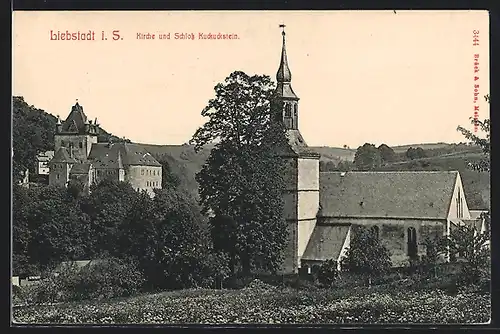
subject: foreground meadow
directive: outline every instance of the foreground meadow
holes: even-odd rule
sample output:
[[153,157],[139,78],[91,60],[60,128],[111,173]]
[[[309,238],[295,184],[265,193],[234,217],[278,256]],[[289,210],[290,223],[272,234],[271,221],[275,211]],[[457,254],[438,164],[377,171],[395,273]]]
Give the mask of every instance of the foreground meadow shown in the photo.
[[20,307],[14,309],[13,318],[16,323],[45,324],[171,324],[284,324],[301,324],[397,323],[431,323],[435,324],[444,323],[487,323],[490,318],[490,293],[472,291],[449,294],[441,290],[407,291],[399,289],[379,291],[378,289],[355,289],[349,292],[332,289],[318,289],[313,291],[269,287],[251,287],[238,290],[216,290],[198,289],[167,292],[106,301],[94,301]]

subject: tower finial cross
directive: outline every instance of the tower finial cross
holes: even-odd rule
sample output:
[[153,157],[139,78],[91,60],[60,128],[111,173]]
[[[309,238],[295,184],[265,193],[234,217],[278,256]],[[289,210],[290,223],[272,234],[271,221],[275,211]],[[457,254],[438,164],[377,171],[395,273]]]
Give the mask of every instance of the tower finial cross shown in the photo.
[[282,28],[282,35],[285,35],[285,29],[286,25],[284,24],[280,24],[279,27]]

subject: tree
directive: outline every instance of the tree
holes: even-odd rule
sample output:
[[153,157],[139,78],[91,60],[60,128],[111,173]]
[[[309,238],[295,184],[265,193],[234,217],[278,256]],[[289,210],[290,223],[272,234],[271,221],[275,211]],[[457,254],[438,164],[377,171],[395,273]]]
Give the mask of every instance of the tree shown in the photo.
[[317,278],[320,283],[329,286],[333,285],[334,282],[338,275],[337,266],[337,261],[330,259],[331,260],[324,261],[320,266],[317,274]]
[[354,162],[345,160],[346,161],[340,160],[337,166],[337,170],[341,172],[345,172],[350,171],[354,169],[353,163]]
[[382,160],[383,163],[389,163],[394,161],[395,159],[395,154],[394,150],[385,144],[381,144],[378,148],[378,149],[380,152],[380,153]]
[[14,181],[19,181],[21,178],[21,173],[28,169],[30,174],[34,174],[36,169],[36,157],[38,153],[48,150],[53,150],[54,144],[54,133],[57,119],[53,116],[48,114],[41,110],[27,104],[22,97],[13,97],[13,112],[12,116],[13,126],[12,131],[13,143],[13,173]]
[[[482,150],[484,154],[484,158],[480,161],[469,166],[474,169],[478,169],[482,170],[486,169],[489,170],[490,160],[490,146],[491,148],[490,139],[490,119],[488,118],[483,120],[475,119],[471,116],[471,124],[480,129],[484,134],[484,136],[479,136],[475,133],[461,126],[457,126],[457,131],[461,132],[464,136],[466,138],[476,145],[478,145]],[[484,98],[490,104],[490,97],[488,93]]]
[[236,266],[238,262],[238,249],[235,247],[238,243],[238,229],[237,222],[230,216],[223,215],[221,216],[215,216],[210,219],[211,235],[213,246],[216,252],[224,253],[228,254],[229,259],[228,262],[231,274],[234,274]]
[[384,273],[391,268],[390,254],[388,250],[381,242],[374,230],[369,230],[362,226],[355,226],[354,231],[354,235],[351,240],[350,245],[345,257],[341,260],[341,266],[342,270],[347,270],[354,273],[360,274],[366,277],[369,285],[374,277],[377,277]]
[[411,160],[424,158],[427,157],[427,153],[420,147],[415,148],[411,147],[409,147],[405,154],[406,158]]
[[34,202],[29,213],[29,224],[34,234],[29,250],[31,260],[45,268],[50,266],[57,262],[68,260],[77,260],[82,258],[88,245],[83,237],[86,226],[80,221],[81,215],[75,201],[70,197],[65,188],[49,186],[38,189],[38,193],[33,197]]
[[163,270],[163,276],[170,288],[182,288],[211,285],[209,280],[207,282],[209,266],[207,259],[210,247],[207,227],[196,202],[189,196],[175,190],[164,189],[166,190],[157,190],[153,202],[153,208],[156,232],[155,248]]
[[426,249],[426,253],[421,258],[419,262],[422,271],[428,275],[432,275],[437,278],[437,268],[442,255],[446,253],[446,248],[442,237],[433,237],[427,236],[422,243]]
[[449,253],[451,258],[455,258],[459,257],[466,261],[462,265],[461,278],[465,284],[477,284],[480,279],[490,279],[491,261],[490,250],[487,244],[490,237],[489,229],[484,233],[480,233],[473,226],[463,225],[455,226],[451,231],[449,236],[444,239],[444,246]]
[[131,204],[131,208],[123,221],[120,245],[122,255],[137,260],[150,288],[186,288],[196,286],[208,286],[211,278],[210,265],[208,256],[210,248],[208,233],[208,229],[197,204],[191,197],[176,189],[169,188],[155,191],[154,199],[152,199],[144,192],[138,195]]
[[362,146],[358,147],[357,151],[356,151],[354,159],[354,163],[357,169],[363,171],[368,170],[372,170],[380,166],[382,161],[381,152],[372,144],[366,143]]
[[[336,171],[337,169],[334,162],[330,160],[328,161],[320,161],[320,170],[321,172],[325,172]],[[339,163],[340,165],[340,162]]]
[[31,228],[29,218],[29,213],[34,202],[31,197],[33,192],[14,183],[13,188],[13,208],[12,212],[13,230],[13,256],[12,260],[13,274],[22,276],[32,274],[33,270],[33,264],[30,260],[29,252],[29,248],[32,243],[34,231]]
[[165,156],[167,157],[156,157],[157,161],[162,165],[162,187],[163,189],[170,188],[177,188],[181,183],[179,177],[175,174],[174,174],[172,170],[172,166],[175,162],[175,160],[169,156]]
[[272,271],[279,268],[286,239],[286,225],[283,217],[284,161],[278,154],[280,148],[287,144],[283,122],[277,121],[278,107],[270,104],[274,86],[268,76],[250,76],[238,71],[229,75],[223,83],[218,84],[215,88],[216,97],[210,100],[201,115],[210,119],[197,130],[191,141],[197,151],[207,143],[216,143],[206,163],[196,177],[199,184],[200,200],[204,212],[217,217],[227,216],[233,219],[237,226],[235,237],[227,237],[235,243],[232,247],[236,253],[240,265],[245,272],[250,272],[253,267]]
[[92,247],[96,254],[108,251],[110,255],[121,256],[117,253],[119,249],[118,241],[122,232],[121,226],[125,218],[131,209],[131,206],[138,194],[129,183],[123,182],[118,182],[105,179],[97,184],[91,186],[91,194],[81,200],[81,206],[84,213],[88,215],[93,233]]

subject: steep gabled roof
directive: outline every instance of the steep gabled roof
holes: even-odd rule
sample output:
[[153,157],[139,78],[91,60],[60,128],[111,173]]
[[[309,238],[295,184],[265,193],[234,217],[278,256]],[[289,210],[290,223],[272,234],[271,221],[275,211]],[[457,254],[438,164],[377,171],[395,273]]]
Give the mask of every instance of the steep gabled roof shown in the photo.
[[308,147],[307,144],[298,129],[290,129],[286,131],[286,136],[288,141],[286,145],[279,147],[275,146],[276,153],[282,156],[291,157],[315,157],[319,158],[320,154],[316,151]]
[[50,163],[77,163],[76,159],[71,157],[66,147],[60,147],[56,152],[53,157],[50,161]]
[[71,167],[70,175],[83,174],[88,175],[91,165],[90,163],[76,163],[78,164],[74,164],[72,168]]
[[87,117],[83,111],[83,107],[77,102],[72,108],[70,113],[62,125],[62,132],[68,133],[72,133],[85,134],[85,124],[87,121]]
[[92,161],[93,165],[97,168],[122,168],[127,165],[159,166],[162,165],[147,151],[139,145],[129,143],[121,142],[112,144],[106,143],[101,143],[93,144],[88,159]]
[[337,260],[339,256],[350,228],[350,225],[323,225],[317,224],[314,229],[305,251],[302,257],[302,260],[311,260],[322,261],[330,259]]
[[453,171],[407,171],[403,172],[320,172],[320,216],[329,217],[374,217],[446,219],[448,214],[455,183],[459,172]]

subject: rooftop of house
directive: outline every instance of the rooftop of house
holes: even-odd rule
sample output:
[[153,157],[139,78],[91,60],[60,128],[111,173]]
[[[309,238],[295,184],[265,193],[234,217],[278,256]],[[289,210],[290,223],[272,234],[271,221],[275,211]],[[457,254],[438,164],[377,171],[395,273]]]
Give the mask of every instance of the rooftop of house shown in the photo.
[[88,175],[89,171],[90,171],[91,165],[90,163],[75,163],[71,169],[70,174],[70,175],[74,175],[81,174]]
[[147,150],[145,150],[141,145],[123,142],[118,143],[101,143],[93,144],[88,159],[91,161],[95,168],[121,168],[128,165],[151,166],[162,166]]
[[350,226],[348,225],[327,225],[317,224],[314,229],[301,260],[311,260],[316,261],[320,260],[337,259],[339,256],[347,236]]
[[446,219],[458,174],[456,171],[407,171],[399,172],[320,172],[320,207],[319,216],[325,217],[392,218]]

